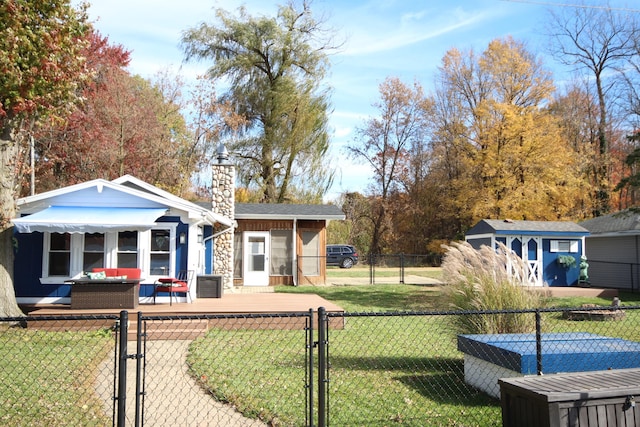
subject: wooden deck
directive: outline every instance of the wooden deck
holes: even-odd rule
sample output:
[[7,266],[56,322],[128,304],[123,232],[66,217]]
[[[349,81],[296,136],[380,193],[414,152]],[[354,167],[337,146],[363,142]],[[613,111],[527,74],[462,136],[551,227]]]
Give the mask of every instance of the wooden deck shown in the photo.
[[[264,293],[250,293],[246,294],[226,294],[221,298],[200,298],[191,303],[140,304],[137,309],[129,310],[129,338],[133,339],[137,331],[137,312],[147,317],[182,316],[231,315],[229,318],[189,319],[172,319],[150,320],[146,322],[148,338],[153,339],[193,339],[203,335],[211,326],[226,329],[264,329],[303,330],[307,317],[289,316],[285,314],[317,312],[319,307],[323,307],[330,312],[345,312],[341,307],[319,296],[310,294]],[[27,322],[27,328],[50,331],[84,331],[112,327],[114,323],[113,319],[59,320],[50,317],[66,316],[119,315],[121,309],[73,309],[68,305],[48,305],[40,306],[23,307],[31,320]],[[344,328],[344,318],[330,318],[331,328]],[[260,317],[261,314],[270,315],[283,315],[274,317]],[[316,316],[313,323],[317,327]]]
[[[311,294],[264,293],[254,293],[250,294],[226,294],[221,298],[200,298],[191,303],[168,303],[148,304],[142,303],[135,309],[128,310],[130,314],[140,311],[146,316],[163,315],[231,314],[283,313],[300,312],[308,312],[311,308],[315,311],[320,307],[324,307],[328,311],[344,311],[341,307],[317,295]],[[114,314],[120,313],[121,309],[71,309],[69,305],[56,305],[52,304],[25,308],[31,316]]]
[[[311,294],[295,294],[266,292],[262,291],[257,293],[225,293],[222,298],[200,298],[191,303],[165,303],[151,304],[142,303],[135,309],[129,309],[130,333],[129,338],[133,338],[137,330],[137,313],[141,312],[145,317],[231,315],[224,319],[167,319],[147,321],[147,331],[149,339],[193,339],[203,335],[211,327],[230,329],[266,329],[301,330],[305,327],[306,317],[298,316],[286,316],[287,313],[308,313],[310,309],[316,312],[319,307],[323,307],[329,312],[344,312],[343,308],[317,295]],[[114,319],[78,320],[43,319],[58,316],[119,315],[121,309],[73,309],[68,305],[53,304],[38,306],[23,306],[24,310],[32,320],[27,322],[27,327],[40,330],[56,331],[89,330],[113,327]],[[534,289],[547,292],[554,296],[586,296],[612,298],[618,295],[617,289],[607,289],[568,287],[557,288],[548,287]],[[340,329],[344,327],[344,317],[330,317],[331,328]],[[271,315],[284,314],[279,317],[260,317],[260,314]],[[318,326],[314,316],[314,327]]]

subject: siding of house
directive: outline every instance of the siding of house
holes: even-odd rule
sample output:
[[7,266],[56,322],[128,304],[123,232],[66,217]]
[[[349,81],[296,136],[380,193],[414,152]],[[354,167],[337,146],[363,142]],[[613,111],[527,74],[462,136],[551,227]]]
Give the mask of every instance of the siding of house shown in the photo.
[[[302,257],[302,233],[306,231],[314,231],[319,233],[319,276],[303,276],[301,271],[298,272],[298,284],[324,284],[326,273],[326,263],[324,258],[326,249],[326,222],[323,220],[301,220],[297,222],[296,249],[297,249],[296,258],[299,259]],[[237,234],[247,231],[293,230],[293,220],[238,220]],[[269,286],[284,285],[294,285],[294,277],[290,275],[270,275],[269,280]],[[243,286],[243,278],[234,277],[234,286]]]
[[475,238],[468,237],[467,241],[474,249],[479,250],[483,245],[486,246],[491,247],[492,245],[492,241],[491,237]]
[[297,256],[299,260],[302,255],[302,233],[305,231],[313,231],[319,233],[319,255],[318,260],[319,272],[319,276],[304,276],[300,271],[298,275],[298,284],[303,285],[312,284],[310,285],[324,284],[326,280],[326,245],[327,241],[326,234],[326,224],[324,220],[310,221],[298,221],[297,250]]
[[43,255],[43,233],[38,232],[13,235],[18,243],[15,250],[14,277],[14,288],[16,293],[16,297],[39,297],[64,298],[70,296],[70,285],[42,285],[39,280],[42,275]]
[[639,243],[639,236],[589,237],[586,247],[586,256],[590,265],[589,274],[591,284],[600,287],[613,287],[624,290],[640,290],[640,257],[638,251]]

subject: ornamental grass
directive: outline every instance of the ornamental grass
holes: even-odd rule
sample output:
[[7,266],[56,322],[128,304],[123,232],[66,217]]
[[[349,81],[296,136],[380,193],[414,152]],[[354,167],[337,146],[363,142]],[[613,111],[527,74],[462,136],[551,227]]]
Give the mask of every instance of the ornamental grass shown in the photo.
[[[446,252],[442,263],[443,285],[443,297],[447,305],[455,310],[470,311],[518,310],[533,309],[541,306],[543,296],[538,292],[530,290],[527,283],[528,267],[524,261],[500,242],[495,250],[487,246],[482,246],[479,250],[475,249],[467,242],[455,242],[448,246],[444,245]],[[476,314],[456,317],[457,326],[460,332],[473,334],[496,333],[520,333],[531,332],[535,323],[532,318],[533,313],[499,313],[495,314]]]

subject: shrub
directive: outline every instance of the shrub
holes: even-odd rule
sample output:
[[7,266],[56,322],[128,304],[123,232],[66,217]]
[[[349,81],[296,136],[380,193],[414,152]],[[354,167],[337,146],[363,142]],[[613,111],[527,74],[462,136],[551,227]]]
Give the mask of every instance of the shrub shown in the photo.
[[[530,290],[527,286],[528,268],[525,262],[501,243],[496,250],[483,245],[479,251],[466,242],[456,242],[444,247],[448,250],[443,258],[442,269],[444,282],[443,295],[447,304],[457,310],[470,311],[513,310],[529,309],[539,307],[543,298],[539,292]],[[476,314],[456,316],[457,326],[462,333],[520,333],[533,331],[535,327],[533,314],[525,313],[503,313],[499,314]]]

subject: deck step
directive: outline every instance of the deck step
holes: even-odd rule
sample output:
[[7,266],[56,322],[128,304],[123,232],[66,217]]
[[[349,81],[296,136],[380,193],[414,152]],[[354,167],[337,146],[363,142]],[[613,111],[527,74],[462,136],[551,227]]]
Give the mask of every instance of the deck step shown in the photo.
[[[203,336],[208,331],[208,321],[200,319],[190,320],[186,320],[146,321],[146,333],[147,339],[154,340],[192,340]],[[33,330],[61,332],[72,331],[88,331],[104,329],[115,329],[116,321],[112,319],[84,319],[82,320],[63,320],[59,321],[55,320],[32,320],[27,322],[27,328]],[[135,340],[137,336],[137,320],[130,320],[128,327],[128,340]]]
[[[198,319],[192,320],[187,320],[146,321],[146,335],[148,340],[192,340],[204,336],[208,329],[208,321],[205,319]],[[130,324],[128,330],[128,340],[136,339],[137,333],[137,322]]]

